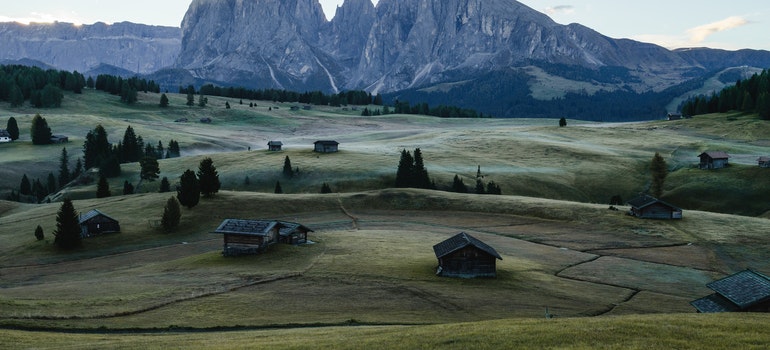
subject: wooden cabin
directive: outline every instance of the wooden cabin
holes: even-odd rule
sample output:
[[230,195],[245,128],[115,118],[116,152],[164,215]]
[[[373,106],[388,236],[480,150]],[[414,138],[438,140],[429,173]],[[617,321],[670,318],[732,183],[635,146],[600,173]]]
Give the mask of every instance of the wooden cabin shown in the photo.
[[280,141],[269,141],[268,144],[268,150],[271,151],[281,151],[282,149],[283,143]]
[[628,214],[636,217],[650,219],[682,219],[683,215],[682,209],[648,195],[642,195],[626,202],[631,208]]
[[80,215],[79,222],[81,229],[81,236],[85,238],[108,233],[115,233],[120,232],[120,226],[118,220],[115,219],[95,209],[84,214]]
[[682,115],[681,114],[673,113],[668,113],[667,116],[667,120],[671,121],[674,120],[680,120],[682,119]]
[[470,278],[483,277],[496,277],[496,259],[503,259],[495,250],[495,249],[466,233],[462,232],[432,247],[438,260],[438,264],[436,275],[446,277]]
[[68,136],[62,135],[52,135],[50,138],[50,143],[53,144],[59,144],[68,143],[69,141]]
[[758,158],[758,164],[760,168],[770,168],[770,157],[766,156],[763,156]]
[[338,149],[339,143],[335,141],[331,140],[319,140],[314,143],[314,150],[315,152],[324,153],[331,153],[338,152]]
[[293,245],[305,244],[308,242],[307,237],[308,232],[314,232],[314,231],[303,225],[295,223],[279,221],[278,224],[280,225],[279,232],[279,242],[281,243]]
[[705,286],[714,291],[715,293],[705,297],[689,302],[700,313],[733,312],[770,312],[770,277],[755,271],[748,269],[710,283]]
[[729,165],[729,156],[726,152],[720,151],[710,151],[699,154],[700,161],[699,166],[700,169],[708,169],[708,170],[724,168]]
[[253,254],[257,254],[264,251],[270,246],[278,242],[278,232],[280,227],[276,221],[256,220],[230,219],[225,219],[213,233],[223,235],[223,250],[222,254],[225,256],[233,256]]
[[0,129],[0,143],[5,143],[13,141],[10,134],[7,130],[3,129]]

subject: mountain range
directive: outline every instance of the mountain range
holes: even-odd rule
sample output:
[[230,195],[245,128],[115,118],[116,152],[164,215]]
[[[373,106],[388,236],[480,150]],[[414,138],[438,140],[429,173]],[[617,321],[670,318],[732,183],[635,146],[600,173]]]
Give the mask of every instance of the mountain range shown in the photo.
[[610,38],[579,24],[560,25],[541,13],[513,0],[380,0],[375,8],[370,0],[346,0],[329,22],[317,0],[193,0],[179,28],[160,27],[126,23],[75,26],[67,24],[39,25],[0,24],[1,60],[31,59],[61,69],[125,74],[142,74],[171,87],[191,82],[304,91],[318,90],[330,93],[346,90],[366,90],[393,100],[458,105],[501,117],[562,117],[599,120],[631,120],[657,118],[676,110],[678,100],[703,89],[705,81],[727,84],[770,66],[770,52],[757,50],[728,51],[703,48],[672,50],[648,43]]

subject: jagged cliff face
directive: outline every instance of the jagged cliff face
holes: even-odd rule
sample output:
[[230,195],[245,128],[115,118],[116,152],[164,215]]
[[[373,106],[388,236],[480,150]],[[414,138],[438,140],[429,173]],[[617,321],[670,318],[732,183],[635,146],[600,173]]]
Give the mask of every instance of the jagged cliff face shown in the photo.
[[0,59],[11,60],[34,59],[63,70],[85,72],[105,64],[138,73],[149,73],[174,64],[181,45],[181,32],[179,28],[152,26],[124,22],[110,25],[102,23],[78,26],[67,23],[39,24],[0,23]]

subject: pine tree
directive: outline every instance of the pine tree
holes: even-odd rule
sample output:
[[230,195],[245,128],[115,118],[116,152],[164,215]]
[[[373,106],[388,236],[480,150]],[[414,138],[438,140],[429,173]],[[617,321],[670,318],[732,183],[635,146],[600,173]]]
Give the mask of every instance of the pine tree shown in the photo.
[[180,184],[177,191],[177,198],[180,204],[190,209],[197,205],[200,199],[200,183],[194,171],[187,169],[180,178]]
[[165,232],[171,232],[175,230],[178,226],[180,222],[181,216],[180,204],[174,196],[172,196],[167,200],[162,216],[161,221],[161,225]]
[[213,166],[213,160],[210,158],[205,158],[200,162],[199,167],[197,174],[200,184],[200,191],[204,196],[208,197],[218,192],[220,188],[220,183],[216,167]]
[[468,190],[462,179],[457,175],[456,174],[453,180],[452,189],[453,192],[462,193],[468,193]]
[[17,122],[15,118],[14,117],[10,117],[7,122],[6,131],[9,133],[12,140],[17,140],[19,137],[19,130]]
[[167,177],[163,177],[160,183],[159,192],[160,193],[164,193],[169,192],[171,191],[170,186],[170,184]]
[[487,192],[483,183],[480,178],[479,180],[478,177],[476,181],[475,193],[478,194],[487,194]]
[[288,178],[292,178],[294,174],[290,159],[287,155],[285,158],[283,169],[283,173],[284,177]]
[[90,131],[86,136],[86,141],[84,142],[83,151],[84,152],[83,163],[84,169],[88,169],[100,166],[101,163],[111,155],[111,147],[108,139],[106,130],[101,125],[97,125],[97,127]]
[[96,198],[104,198],[109,197],[111,196],[111,192],[109,186],[109,184],[106,177],[102,175],[100,175],[99,180],[97,184]]
[[44,239],[44,233],[43,228],[39,225],[38,225],[35,230],[34,234],[37,240],[40,241]]
[[562,117],[559,121],[559,125],[560,127],[564,127],[567,126],[567,122],[566,118]]
[[395,187],[400,188],[412,187],[414,183],[414,160],[411,155],[408,151],[404,149],[401,154],[401,156],[397,170],[396,178]]
[[46,120],[39,114],[37,114],[33,117],[30,132],[31,137],[33,145],[42,145],[49,144],[52,134],[51,130],[48,125]]
[[48,194],[54,193],[57,192],[58,187],[57,187],[55,175],[54,177],[53,173],[49,172],[47,179],[46,188]]
[[195,102],[195,97],[193,92],[188,91],[187,96],[187,100],[186,105],[189,106],[194,106]]
[[53,234],[55,235],[54,244],[61,249],[70,250],[78,247],[82,244],[81,229],[79,223],[78,213],[76,211],[72,202],[69,198],[65,198],[58,212],[56,220],[57,224],[57,227]]
[[133,195],[135,190],[133,185],[126,180],[124,181],[123,190],[123,195]]
[[69,170],[69,157],[67,153],[67,149],[63,148],[61,153],[60,160],[59,177],[58,175],[59,185],[62,187],[66,186],[71,180],[72,175]]
[[651,166],[650,166],[652,177],[651,191],[654,197],[658,198],[662,195],[665,179],[668,173],[667,166],[666,162],[660,154],[656,152],[651,162]]
[[83,170],[82,162],[81,158],[76,159],[76,163],[71,175],[72,180],[76,179],[82,174]]
[[157,160],[152,156],[144,156],[140,161],[140,178],[151,182],[158,178],[160,173],[159,164]]
[[416,148],[414,151],[414,164],[412,169],[413,182],[412,187],[424,189],[430,189],[430,180],[429,175],[424,165],[422,154],[420,148]]
[[133,128],[129,125],[126,129],[124,133],[122,142],[121,163],[128,163],[137,162],[140,158],[142,146],[138,144],[137,136]]
[[490,181],[487,185],[487,194],[497,195],[501,195],[502,194],[500,186],[496,184],[492,181]]
[[322,184],[321,193],[324,194],[332,193],[332,189],[331,188],[327,183],[324,183]]
[[32,193],[32,186],[26,174],[24,174],[21,180],[19,191],[20,195],[31,195]]
[[169,100],[165,93],[161,95],[160,100],[159,106],[162,107],[168,107],[169,103]]
[[275,186],[274,193],[277,194],[282,194],[283,192],[282,188],[279,181],[277,181]]

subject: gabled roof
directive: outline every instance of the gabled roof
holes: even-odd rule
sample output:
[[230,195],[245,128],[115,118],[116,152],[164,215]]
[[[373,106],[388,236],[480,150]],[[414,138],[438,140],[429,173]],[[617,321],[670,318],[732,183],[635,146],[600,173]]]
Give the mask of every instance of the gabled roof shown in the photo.
[[339,145],[339,142],[331,140],[320,140],[313,143],[315,144],[332,145]]
[[284,144],[280,141],[269,141],[268,144],[270,146],[281,146]]
[[502,260],[502,257],[498,254],[494,248],[475,238],[466,233],[462,232],[444,241],[433,246],[433,249],[438,259],[468,246],[473,246],[493,256],[498,259]]
[[278,224],[276,221],[256,220],[230,219],[225,219],[213,233],[218,234],[226,234],[249,235],[265,236]]
[[696,308],[699,312],[704,313],[729,312],[739,311],[739,308],[725,298],[716,293],[700,299],[690,302],[691,305]]
[[770,157],[766,156],[762,156],[758,158],[758,162],[770,162]]
[[114,221],[117,222],[117,220],[103,213],[96,209],[93,209],[85,214],[81,214],[79,219],[79,223],[82,224],[98,216],[102,216]]
[[641,195],[626,202],[631,206],[640,209],[642,209],[653,204],[658,203],[669,207],[675,210],[682,210],[675,206],[670,204],[648,195]]
[[770,278],[760,273],[748,269],[710,283],[705,285],[741,309],[745,309],[760,302],[770,299]]
[[716,159],[728,159],[729,155],[725,152],[721,151],[708,151],[700,154],[699,157],[701,157],[704,155],[708,156],[709,158]]
[[5,129],[0,129],[0,137],[9,137],[11,136],[9,132]]
[[280,225],[279,232],[280,235],[285,236],[290,234],[296,231],[302,231],[306,233],[309,232],[314,232],[313,230],[303,225],[296,223],[287,222],[281,221],[277,221],[278,225]]

